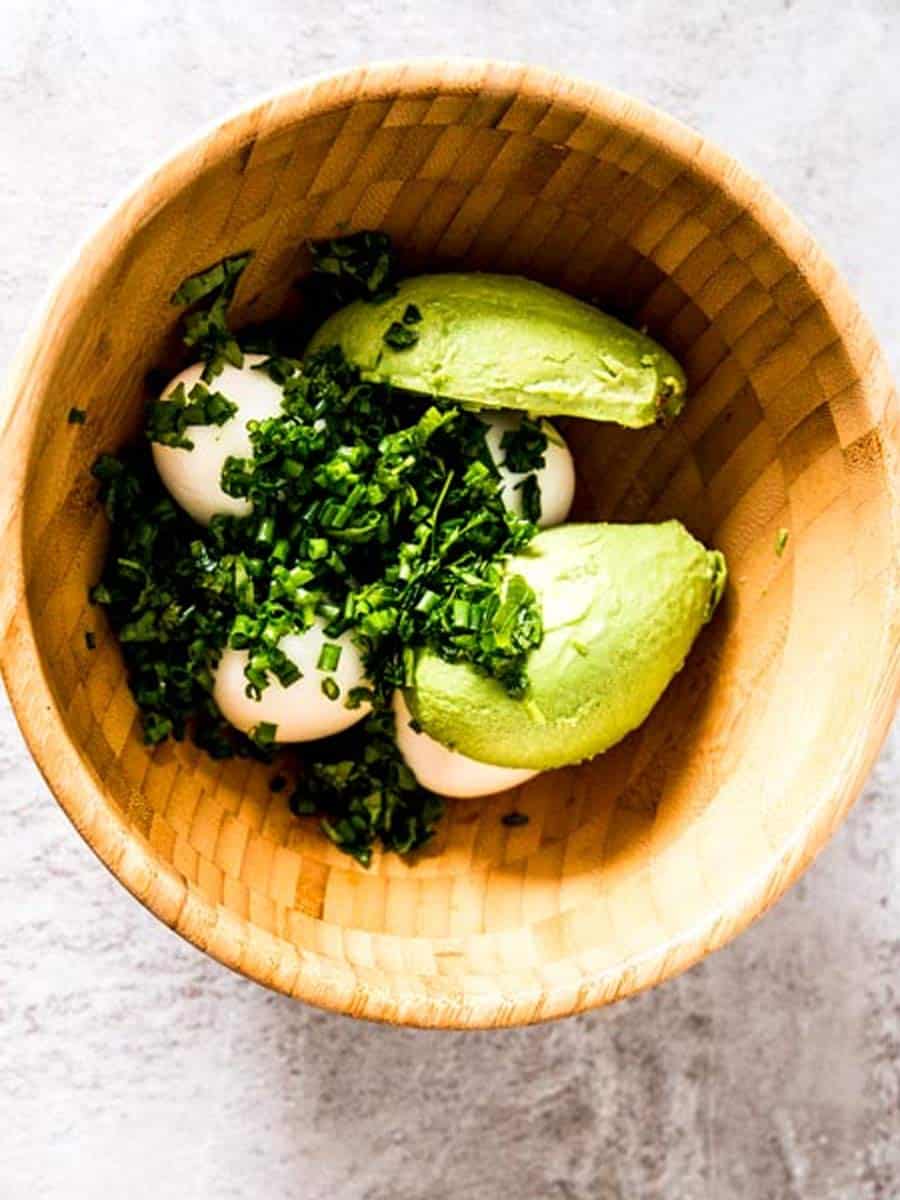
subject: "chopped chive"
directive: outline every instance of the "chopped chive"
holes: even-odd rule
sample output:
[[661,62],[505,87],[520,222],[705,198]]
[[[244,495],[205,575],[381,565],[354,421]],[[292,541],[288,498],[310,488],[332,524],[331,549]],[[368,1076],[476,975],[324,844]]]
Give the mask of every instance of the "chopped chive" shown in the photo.
[[409,348],[417,342],[419,336],[416,330],[395,320],[388,328],[383,335],[384,342],[393,349],[400,350]]
[[340,687],[331,676],[324,678],[321,682],[321,690],[328,699],[335,702],[340,696]]
[[315,802],[306,796],[300,797],[296,791],[290,800],[290,809],[296,816],[314,815],[317,810]]
[[777,556],[781,557],[783,554],[789,539],[789,529],[781,527],[777,533],[775,543],[775,551]]
[[267,516],[262,519],[257,528],[255,539],[257,545],[264,546],[272,545],[274,541],[275,522],[273,517]]
[[238,614],[234,619],[228,640],[228,644],[235,649],[245,649],[255,641],[258,627],[256,619],[244,614]]
[[251,253],[242,253],[222,260],[211,267],[203,270],[183,280],[171,297],[171,304],[176,305],[191,305],[213,293],[232,290],[251,257]]
[[360,298],[372,303],[382,302],[396,292],[394,257],[389,237],[381,232],[361,231],[344,237],[314,242],[310,245],[314,267],[314,280],[317,286],[313,294],[317,298],[323,298],[332,307],[338,307]]
[[71,407],[68,413],[67,418],[68,423],[82,425],[86,422],[87,414],[85,410],[75,407]]
[[317,663],[317,669],[321,671],[334,671],[337,667],[341,657],[342,651],[342,646],[336,643],[329,642],[325,642],[322,646]]
[[416,657],[414,647],[406,646],[403,651],[403,685],[409,687],[414,684]]
[[526,519],[537,525],[541,519],[542,509],[541,489],[538,477],[535,472],[526,476],[515,488],[521,493],[522,505],[522,512]]
[[505,453],[503,465],[509,470],[518,474],[526,474],[542,468],[545,464],[545,453],[548,442],[547,436],[540,422],[526,416],[521,419],[516,427],[505,432],[501,439],[501,448]]
[[275,743],[277,728],[276,724],[269,722],[260,722],[251,732],[249,736],[256,746],[262,749],[266,749],[272,747]]
[[187,435],[187,430],[193,426],[224,425],[237,411],[237,405],[230,401],[220,393],[208,390],[204,384],[198,383],[187,393],[183,383],[179,383],[167,396],[151,401],[147,408],[145,432],[150,441],[172,447],[193,450],[194,444]]
[[[425,399],[364,380],[336,346],[309,355],[301,362],[280,356],[276,340],[236,338],[228,326],[228,305],[246,258],[238,256],[199,273],[179,291],[177,302],[193,305],[184,324],[185,343],[204,364],[202,382],[151,404],[146,425],[150,439],[189,450],[194,426],[229,421],[234,407],[213,381],[228,362],[239,367],[252,346],[266,355],[265,372],[282,392],[280,416],[249,423],[250,449],[226,461],[219,481],[227,495],[247,501],[248,517],[218,515],[206,527],[194,523],[167,495],[154,470],[146,439],[136,451],[100,457],[93,470],[111,526],[110,556],[90,596],[104,607],[119,638],[148,744],[190,735],[216,759],[239,753],[272,756],[277,730],[262,722],[250,738],[225,724],[212,696],[216,669],[227,647],[245,653],[245,693],[257,701],[271,685],[290,686],[302,673],[282,648],[285,638],[323,625],[329,645],[350,633],[372,685],[337,692],[343,705],[372,709],[352,729],[317,746],[305,759],[302,797],[291,796],[292,811],[325,816],[337,846],[364,864],[376,845],[406,855],[429,840],[443,803],[420,785],[398,755],[390,697],[413,678],[418,647],[473,666],[542,718],[528,691],[527,658],[543,637],[539,600],[522,576],[508,576],[506,564],[535,534],[534,483],[522,483],[524,518],[507,509],[485,445],[485,427],[477,416],[441,396]],[[376,303],[391,293],[395,271],[385,236],[364,232],[314,248],[315,296],[328,309],[361,297]],[[504,452],[526,480],[537,470],[546,441],[539,425],[524,420]],[[415,306],[401,306],[397,349],[413,343],[422,326]],[[320,648],[321,694],[334,694],[334,650]]]
[[439,594],[427,588],[417,602],[415,607],[418,612],[426,614],[432,611],[440,602],[440,598]]
[[454,600],[452,606],[452,612],[451,619],[454,627],[465,629],[470,627],[472,610],[472,606],[467,601],[461,600]]

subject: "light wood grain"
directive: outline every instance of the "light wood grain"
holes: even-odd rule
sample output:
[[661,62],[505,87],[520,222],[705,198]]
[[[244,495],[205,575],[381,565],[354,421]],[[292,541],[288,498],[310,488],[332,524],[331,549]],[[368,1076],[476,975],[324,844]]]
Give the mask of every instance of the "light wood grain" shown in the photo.
[[[891,382],[876,344],[839,278],[798,222],[757,182],[694,132],[629,98],[532,69],[473,63],[415,63],[347,72],[268,99],[229,120],[146,177],[84,246],[51,295],[10,373],[1,441],[3,582],[0,591],[3,673],[24,734],[61,805],[100,858],[161,919],[223,962],[281,991],[356,1015],[429,1026],[512,1025],[581,1011],[658,983],[720,946],[774,901],[810,861],[853,802],[898,700],[898,416]],[[510,797],[453,803],[436,845],[412,863],[385,856],[367,874],[289,813],[260,766],[212,763],[188,745],[145,749],[114,638],[85,598],[103,559],[105,529],[88,472],[97,452],[118,447],[137,429],[149,367],[180,364],[170,293],[183,276],[232,251],[257,251],[236,295],[236,319],[255,322],[281,309],[308,263],[304,239],[375,226],[395,236],[407,264],[519,271],[598,300],[648,329],[686,362],[693,396],[674,428],[636,433],[582,423],[569,429],[579,471],[578,515],[627,520],[676,516],[728,554],[732,580],[722,609],[648,723],[595,763],[542,776]],[[531,817],[528,826],[507,830],[498,819],[513,803]],[[71,405],[89,410],[85,426],[66,424]],[[785,554],[774,554],[779,527],[791,530]],[[86,651],[85,629],[97,630],[98,650]]]

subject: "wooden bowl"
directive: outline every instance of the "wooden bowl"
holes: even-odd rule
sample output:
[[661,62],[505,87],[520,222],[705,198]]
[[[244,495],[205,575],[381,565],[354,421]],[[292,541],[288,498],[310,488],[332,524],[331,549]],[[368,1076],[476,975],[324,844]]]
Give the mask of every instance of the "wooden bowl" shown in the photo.
[[[2,671],[24,733],[52,789],[84,839],[138,899],[191,942],[261,983],[330,1009],[394,1022],[450,1027],[513,1025],[583,1011],[662,981],[729,940],[787,889],[846,814],[880,745],[898,695],[898,418],[890,377],[874,340],[842,283],[801,226],[764,187],[696,133],[630,98],[528,67],[429,62],[362,69],[314,81],[245,109],[181,151],[139,184],[81,249],[48,300],[12,371],[0,457],[3,485]],[[578,516],[633,521],[676,517],[728,555],[732,580],[721,611],[646,725],[615,750],[582,767],[547,773],[511,796],[453,803],[436,844],[411,864],[389,855],[363,871],[268,789],[269,770],[243,761],[215,764],[189,744],[145,748],[115,639],[86,597],[102,563],[107,529],[88,470],[99,451],[117,448],[139,428],[149,368],[178,365],[177,312],[167,300],[181,278],[230,252],[256,250],[235,300],[237,322],[263,320],[281,308],[308,263],[305,241],[361,227],[389,230],[411,268],[449,266],[519,272],[591,298],[648,328],[686,364],[693,395],[672,429],[634,432],[583,422],[570,429],[579,472]],[[514,806],[531,819],[510,829],[499,818]],[[71,405],[88,410],[85,426],[66,423]],[[774,548],[782,526],[791,534],[782,556]]]

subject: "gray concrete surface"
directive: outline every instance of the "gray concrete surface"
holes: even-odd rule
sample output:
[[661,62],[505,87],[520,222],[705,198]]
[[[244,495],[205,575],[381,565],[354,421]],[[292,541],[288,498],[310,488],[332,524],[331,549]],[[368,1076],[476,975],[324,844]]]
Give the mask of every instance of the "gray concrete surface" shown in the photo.
[[[812,870],[774,912],[732,946],[676,982],[621,1007],[548,1027],[498,1034],[440,1035],[365,1026],[300,1007],[225,972],[162,928],[125,894],[74,835],[35,771],[5,707],[0,724],[0,1191],[1,1200],[296,1198],[304,1200],[781,1200],[895,1200],[900,1194],[900,896],[893,885],[900,868],[900,740],[895,733],[848,823]],[[0,359],[7,360],[46,281],[75,238],[138,168],[201,123],[262,88],[368,58],[431,53],[470,53],[531,60],[615,84],[659,104],[718,140],[766,178],[802,215],[846,273],[898,366],[900,211],[900,7],[897,0],[696,0],[680,5],[661,0],[456,0],[344,0],[67,0],[0,0]]]

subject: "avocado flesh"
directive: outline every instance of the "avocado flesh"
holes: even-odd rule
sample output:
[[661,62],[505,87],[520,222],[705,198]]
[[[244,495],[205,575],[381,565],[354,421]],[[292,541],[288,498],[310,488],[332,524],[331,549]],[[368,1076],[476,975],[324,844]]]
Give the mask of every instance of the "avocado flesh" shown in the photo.
[[712,614],[724,588],[726,573],[724,556],[699,544],[677,520],[655,525],[574,524],[539,532],[524,553],[509,559],[508,574],[522,574],[534,589],[542,605],[545,633],[541,645],[528,656],[529,694],[525,701],[511,698],[500,684],[465,663],[448,663],[430,650],[420,651],[406,702],[426,734],[476,760],[502,766],[544,769],[580,762],[610,748],[644,721],[676,673],[680,670],[699,631]]
[[[446,397],[482,408],[509,408],[549,416],[574,416],[637,428],[677,414],[683,405],[686,385],[684,372],[675,359],[651,338],[565,293],[524,278],[484,273],[447,274],[418,276],[402,281],[395,296],[382,303],[355,302],[337,312],[315,332],[307,352],[338,344],[348,360],[359,368],[364,379],[416,392]],[[409,326],[419,337],[411,347],[395,350],[383,340],[393,322],[401,323],[409,305],[418,309],[422,320]]]

